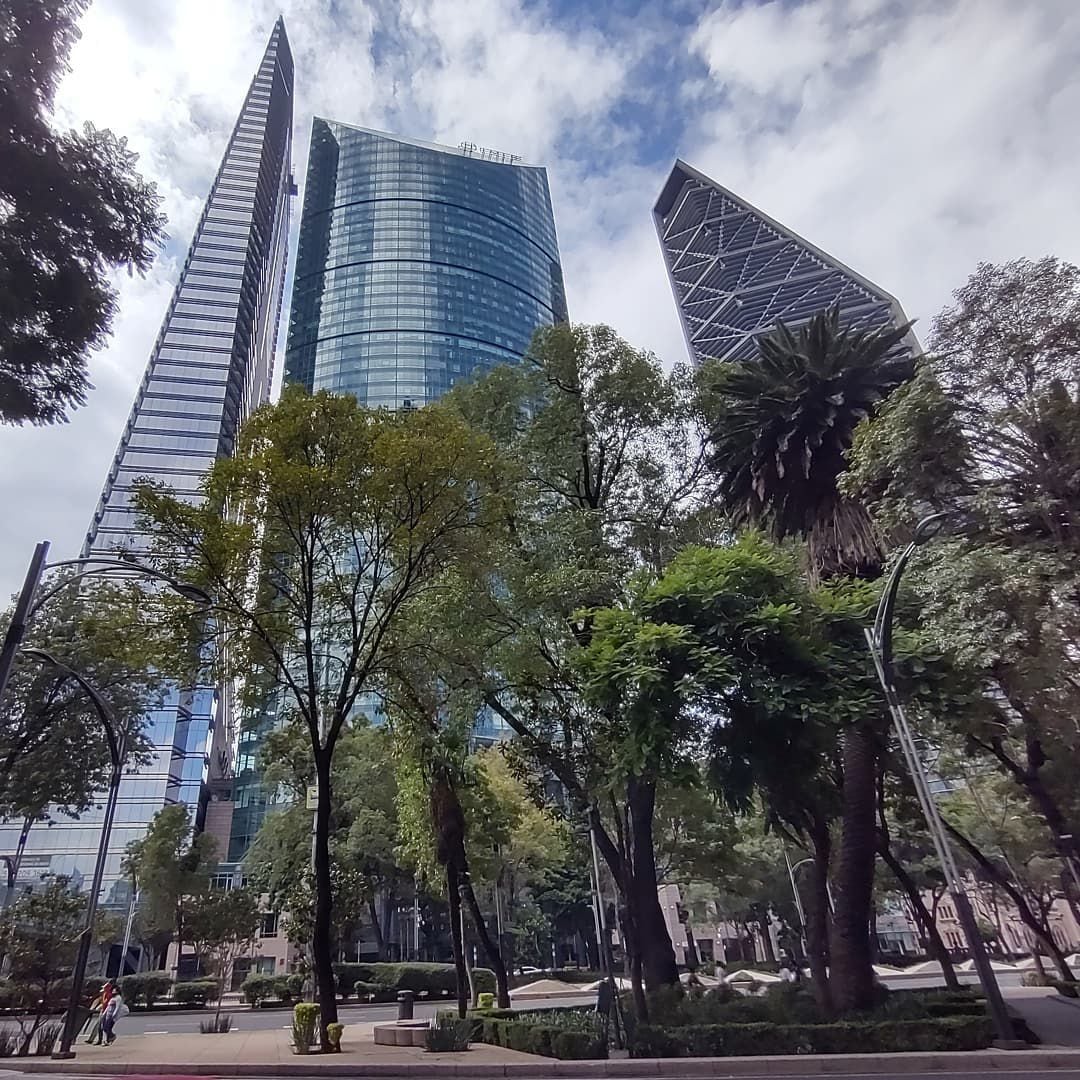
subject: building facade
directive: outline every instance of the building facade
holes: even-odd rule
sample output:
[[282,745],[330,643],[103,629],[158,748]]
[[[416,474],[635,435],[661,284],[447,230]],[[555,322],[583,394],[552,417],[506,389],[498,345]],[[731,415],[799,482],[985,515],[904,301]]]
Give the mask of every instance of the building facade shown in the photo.
[[[566,320],[565,296],[546,170],[507,155],[467,145],[454,149],[315,117],[313,122],[287,338],[285,378],[308,389],[354,395],[363,406],[409,409],[434,401],[459,381],[523,358],[535,329]],[[241,731],[234,788],[233,821],[227,858],[237,870],[276,795],[261,782],[257,757],[262,740],[277,724],[272,700]],[[494,715],[478,716],[475,738],[491,743],[501,733]],[[366,699],[358,708],[377,720],[377,705]]]
[[535,328],[566,320],[565,298],[546,170],[476,147],[449,149],[315,117],[303,205],[286,353],[286,378],[310,389],[354,394],[363,405],[405,409],[433,401],[460,380],[523,357]]
[[[134,483],[143,477],[166,483],[185,497],[196,499],[200,479],[216,458],[231,455],[240,423],[269,396],[284,282],[292,179],[290,170],[293,105],[293,62],[283,20],[277,20],[217,172],[83,544],[83,556],[146,552],[148,538],[139,531],[131,502]],[[149,764],[123,778],[102,896],[103,902],[126,906],[130,886],[120,871],[126,845],[142,836],[155,813],[167,804],[184,803],[201,825],[210,781],[227,776],[233,755],[228,704],[215,687],[175,688],[147,718],[147,730],[155,749]],[[19,881],[30,884],[46,873],[69,875],[77,882],[90,881],[104,806],[99,804],[75,821],[61,819],[31,828],[21,860]],[[16,850],[19,828],[0,826],[0,853]]]
[[[654,219],[690,356],[696,364],[712,358],[728,361],[757,356],[757,338],[771,331],[779,320],[796,329],[813,316],[837,303],[843,325],[859,329],[902,325],[908,321],[896,299],[842,263],[679,159],[675,164],[653,209]],[[910,333],[906,347],[918,353],[918,341]]]

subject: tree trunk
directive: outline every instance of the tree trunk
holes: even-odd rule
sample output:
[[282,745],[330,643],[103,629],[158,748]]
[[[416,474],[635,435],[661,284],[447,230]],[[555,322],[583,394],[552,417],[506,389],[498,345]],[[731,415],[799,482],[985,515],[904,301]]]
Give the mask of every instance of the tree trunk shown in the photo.
[[464,1018],[468,1010],[468,990],[462,929],[460,894],[458,889],[459,881],[457,867],[448,862],[445,868],[453,960],[455,969],[459,1017]]
[[488,960],[492,967],[496,979],[498,1008],[503,1009],[511,1009],[507,971],[499,948],[490,936],[467,871],[465,869],[460,876],[466,903],[475,929]]
[[368,904],[369,916],[371,920],[374,934],[377,952],[377,958],[381,962],[386,960],[384,935],[380,924],[377,901],[375,895],[371,894],[368,898]]
[[678,984],[678,973],[673,946],[658,896],[653,825],[655,806],[655,784],[631,777],[626,785],[632,845],[631,887],[634,897],[634,909],[639,933],[643,976],[649,989]]
[[929,952],[941,965],[946,986],[951,989],[959,989],[960,985],[954,966],[933,918],[913,880],[902,864],[892,853],[887,844],[883,843],[879,847],[879,853],[906,895]]
[[828,970],[829,960],[828,926],[829,922],[828,877],[831,846],[828,824],[816,821],[811,828],[811,839],[814,855],[810,868],[808,893],[806,907],[806,931],[808,958],[811,973],[812,989],[819,1006],[826,1017],[833,1015],[834,1007]]
[[843,809],[841,842],[836,871],[837,894],[833,928],[831,980],[835,1005],[842,1012],[865,1010],[874,1004],[874,984],[869,936],[869,916],[871,908],[876,847],[877,749],[873,732],[864,726],[852,726],[845,734],[843,750]]
[[333,955],[332,930],[333,899],[329,845],[332,798],[331,785],[331,753],[323,747],[315,755],[318,792],[315,826],[314,860],[315,902],[312,949],[316,994],[320,1008],[320,1042],[324,1052],[329,1052],[330,1044],[327,1034],[327,1025],[338,1021],[335,979],[332,965]]
[[1048,977],[1039,946],[1038,939],[1032,943],[1030,952],[1036,971],[1040,978],[1045,984],[1048,980]]

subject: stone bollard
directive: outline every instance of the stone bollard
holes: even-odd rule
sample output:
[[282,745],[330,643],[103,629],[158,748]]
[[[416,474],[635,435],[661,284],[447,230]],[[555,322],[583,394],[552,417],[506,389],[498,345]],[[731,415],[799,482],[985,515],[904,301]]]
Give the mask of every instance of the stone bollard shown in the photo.
[[401,990],[397,996],[398,1005],[397,1020],[412,1020],[415,995],[413,991],[407,990]]

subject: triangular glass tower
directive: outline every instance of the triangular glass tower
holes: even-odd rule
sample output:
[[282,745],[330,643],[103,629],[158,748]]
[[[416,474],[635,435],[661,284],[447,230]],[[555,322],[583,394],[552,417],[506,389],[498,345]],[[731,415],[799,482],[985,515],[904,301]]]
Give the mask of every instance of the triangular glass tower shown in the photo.
[[194,492],[214,458],[231,455],[239,424],[269,396],[284,281],[292,178],[290,169],[293,108],[293,61],[282,18],[278,19],[243,105],[192,240],[185,264],[151,355],[83,547],[83,556],[143,548],[130,504],[133,482],[147,477],[164,482],[179,492]]
[[[838,302],[844,326],[865,327],[902,324],[908,320],[896,299],[848,267],[681,160],[677,160],[654,208],[654,217],[690,354],[696,364],[710,358],[737,360],[757,355],[756,338],[772,330],[779,319],[794,329]],[[920,346],[912,333],[907,344],[916,353]]]

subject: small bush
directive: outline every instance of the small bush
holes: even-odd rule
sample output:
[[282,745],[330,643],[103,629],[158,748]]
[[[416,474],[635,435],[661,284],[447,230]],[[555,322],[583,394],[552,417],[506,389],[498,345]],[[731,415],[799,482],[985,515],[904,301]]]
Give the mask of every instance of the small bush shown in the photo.
[[259,973],[252,973],[247,976],[240,989],[245,1001],[253,1007],[269,1000],[279,1000],[285,1004],[291,1004],[303,994],[303,976],[297,974],[285,975],[275,975]]
[[358,981],[353,984],[352,991],[358,999],[365,999],[373,1001],[391,1001],[396,999],[396,992],[376,983]]
[[126,1003],[132,1008],[142,1005],[151,1010],[157,1001],[165,997],[173,987],[173,980],[169,973],[162,971],[150,971],[124,976],[118,980],[118,985]]
[[299,1054],[307,1054],[314,1040],[320,1012],[320,1006],[315,1003],[300,1002],[294,1008],[292,1029],[294,1050]]
[[473,1024],[470,1019],[460,1019],[453,1014],[441,1013],[436,1016],[434,1023],[425,1033],[425,1048],[430,1052],[459,1052],[468,1050]]
[[1030,971],[1024,973],[1021,977],[1021,985],[1027,987],[1041,987],[1051,985],[1051,979],[1047,976],[1042,975],[1037,971]]
[[1080,983],[1075,980],[1071,980],[1067,981],[1058,979],[1052,979],[1051,983],[1058,993],[1069,998],[1080,998]]
[[231,1015],[225,1014],[214,1018],[200,1021],[199,1026],[200,1033],[204,1034],[219,1033],[227,1033],[231,1030],[233,1019]]
[[11,1027],[4,1027],[0,1029],[0,1057],[7,1057],[14,1056],[17,1050],[21,1040],[21,1033],[17,1028]]
[[332,1052],[341,1052],[341,1039],[343,1034],[344,1028],[343,1024],[336,1022],[327,1025],[327,1036]]
[[205,1005],[208,1001],[216,1000],[219,990],[216,980],[192,980],[188,981],[175,983],[172,988],[172,1000],[178,1004],[191,1005],[200,1007]]

